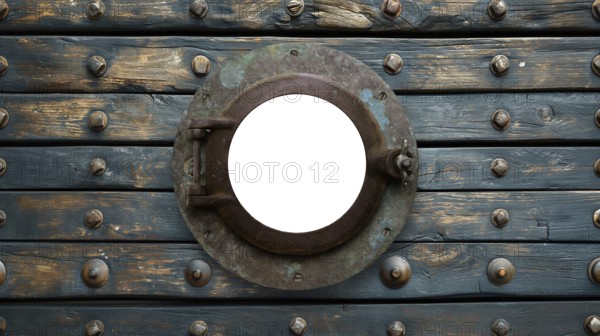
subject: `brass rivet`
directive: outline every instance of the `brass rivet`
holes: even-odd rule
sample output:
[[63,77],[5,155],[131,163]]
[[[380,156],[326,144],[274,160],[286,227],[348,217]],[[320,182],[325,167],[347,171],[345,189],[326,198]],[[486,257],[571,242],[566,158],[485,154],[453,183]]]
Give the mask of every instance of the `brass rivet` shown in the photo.
[[0,176],[2,176],[6,173],[7,169],[7,164],[5,160],[1,158],[0,159]]
[[503,109],[497,109],[492,115],[492,119],[491,117],[493,127],[498,130],[504,130],[508,128],[511,122],[511,116],[508,111],[507,111]]
[[509,165],[507,161],[501,158],[496,158],[491,164],[491,169],[494,175],[495,176],[499,178],[503,177],[507,175],[509,170]]
[[208,328],[207,324],[203,321],[199,320],[192,323],[189,328],[189,334],[193,336],[203,336],[207,335],[208,331]]
[[392,256],[383,261],[380,267],[379,271],[380,279],[384,285],[390,288],[395,289],[401,288],[405,286],[410,280],[412,275],[412,271],[410,265],[406,259],[402,257],[398,256]]
[[92,175],[96,176],[100,176],[104,174],[106,170],[106,161],[101,158],[95,158],[90,161],[89,165],[89,169]]
[[499,228],[503,228],[505,226],[509,223],[510,217],[508,211],[504,209],[497,209],[492,212],[491,220],[493,225]]
[[508,6],[504,0],[493,0],[489,3],[488,8],[488,15],[494,20],[501,20],[506,15],[508,10]]
[[102,56],[94,55],[88,59],[87,64],[88,69],[94,76],[99,77],[105,74],[105,73],[107,69],[107,65],[106,61]]
[[584,327],[586,331],[587,334],[591,336],[599,336],[600,334],[600,317],[593,315],[588,317],[587,317],[584,323]]
[[6,213],[4,211],[0,210],[0,227],[4,226],[6,219]]
[[6,270],[4,263],[0,261],[0,284],[1,286],[4,282],[6,278],[7,273]]
[[598,209],[594,212],[593,217],[593,222],[596,226],[600,228],[600,209]]
[[600,0],[595,0],[592,5],[592,13],[594,17],[598,20],[600,20]]
[[388,74],[395,75],[399,73],[402,69],[404,64],[403,65],[403,60],[398,54],[390,53],[385,58],[383,64],[384,69]]
[[382,12],[384,16],[385,17],[389,19],[393,19],[397,17],[402,13],[403,7],[400,1],[398,0],[384,0],[381,6]]
[[511,281],[514,276],[515,272],[515,268],[510,261],[504,258],[496,258],[489,263],[487,269],[487,276],[489,281],[495,285],[500,286],[507,284]]
[[490,69],[493,74],[498,77],[505,75],[508,71],[510,67],[510,61],[507,56],[503,55],[498,55],[494,57],[490,63]]
[[210,266],[205,262],[201,260],[191,260],[187,265],[185,272],[185,277],[189,284],[195,287],[202,287],[209,283],[212,273]]
[[2,108],[0,108],[0,128],[3,128],[7,126],[9,122],[10,117],[8,112],[6,109]]
[[207,15],[208,11],[208,6],[206,1],[204,0],[195,0],[190,4],[189,11],[190,15],[195,18],[199,19],[203,18]]
[[405,326],[404,326],[402,322],[399,321],[395,321],[389,325],[388,328],[388,336],[404,336],[406,332]]
[[104,218],[103,217],[103,213],[99,210],[95,209],[91,209],[93,210],[88,211],[85,216],[85,223],[89,228],[96,229],[100,227],[103,223]]
[[192,69],[195,74],[199,76],[206,76],[210,72],[211,66],[211,62],[206,56],[200,55],[194,58],[192,62]]
[[6,74],[9,68],[9,65],[7,59],[2,56],[0,56],[0,76],[2,76]]
[[594,117],[595,123],[598,128],[600,128],[600,109],[598,110],[597,110]]
[[86,13],[88,18],[93,20],[97,20],[98,19],[104,14],[105,10],[105,6],[103,2],[101,1],[97,0],[95,1],[89,2],[86,7]]
[[93,259],[85,262],[81,270],[81,276],[84,282],[88,287],[95,288],[99,288],[105,285],[108,280],[109,276],[109,270],[107,264],[103,261],[99,259]]
[[85,329],[86,336],[102,336],[104,333],[105,329],[104,325],[101,321],[97,320],[92,320],[86,324]]
[[89,115],[88,120],[88,124],[90,129],[97,132],[104,130],[107,127],[108,123],[108,116],[102,111],[94,111]]
[[588,268],[588,275],[590,280],[594,283],[598,285],[600,285],[600,258],[595,258],[590,264]]
[[290,330],[296,335],[303,335],[307,330],[307,323],[303,318],[299,317],[294,317],[291,321],[289,325]]
[[4,0],[0,0],[0,20],[1,20],[7,17],[9,13],[9,7],[6,1]]
[[492,332],[494,336],[505,336],[509,334],[510,330],[510,325],[507,320],[502,319],[498,319],[493,322],[492,327]]
[[2,333],[6,331],[7,327],[7,323],[5,319],[1,317],[0,318],[0,333]]
[[600,76],[600,55],[596,55],[592,61],[592,69],[594,73],[598,76]]
[[286,9],[287,14],[291,16],[291,17],[295,17],[299,16],[303,13],[305,5],[303,0],[287,0]]
[[594,163],[594,167],[593,168],[596,175],[600,177],[600,159],[599,159]]

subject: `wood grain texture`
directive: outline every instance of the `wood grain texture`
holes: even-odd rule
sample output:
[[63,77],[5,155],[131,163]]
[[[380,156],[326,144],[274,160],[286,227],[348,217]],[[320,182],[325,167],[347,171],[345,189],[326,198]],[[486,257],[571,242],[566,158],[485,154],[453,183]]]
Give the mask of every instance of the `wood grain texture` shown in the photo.
[[[456,298],[460,297],[485,298],[543,297],[550,298],[600,298],[600,288],[588,279],[587,269],[590,262],[600,255],[596,244],[501,243],[424,243],[394,244],[378,261],[356,276],[337,285],[310,291],[283,291],[259,287],[230,274],[219,266],[201,250],[199,244],[109,243],[92,242],[86,243],[2,242],[0,246],[0,260],[5,264],[7,271],[6,281],[0,287],[0,298],[51,298],[56,299],[79,298],[166,298],[257,299],[361,299]],[[412,267],[412,277],[409,283],[400,290],[389,289],[380,282],[378,269],[381,261],[392,255],[404,256]],[[82,264],[92,258],[104,259],[110,270],[109,280],[104,287],[96,289],[86,287],[80,276]],[[500,287],[489,283],[486,273],[487,264],[496,257],[508,258],[516,268],[516,275],[509,284]],[[210,264],[212,271],[211,281],[205,287],[199,288],[190,286],[184,278],[184,270],[188,261],[201,258]],[[254,256],[242,250],[228,251],[224,250],[217,253],[239,253],[247,263],[255,262]],[[345,260],[331,260],[331,268]]]
[[[592,215],[600,206],[600,192],[562,192],[422,192],[417,194],[408,222],[396,240],[400,242],[457,241],[544,241],[560,242],[581,241],[600,241],[600,230],[592,223]],[[173,193],[129,192],[1,192],[0,197],[1,208],[8,216],[0,231],[0,240],[5,241],[63,241],[196,242],[183,221]],[[84,223],[85,214],[92,209],[98,209],[104,214],[104,223],[99,229],[90,229]],[[506,209],[510,216],[510,223],[500,230],[491,224],[491,213],[498,208]]]
[[197,304],[178,304],[160,308],[161,302],[150,302],[142,304],[125,304],[115,307],[106,302],[94,305],[66,303],[26,305],[20,304],[5,304],[0,309],[0,313],[7,321],[7,335],[79,335],[90,320],[99,320],[104,324],[106,331],[104,335],[129,335],[133,336],[156,335],[174,336],[187,335],[189,326],[195,321],[201,320],[208,324],[209,335],[221,336],[228,335],[292,335],[287,326],[293,318],[300,316],[307,321],[308,329],[305,335],[318,336],[351,335],[362,336],[385,335],[388,326],[394,321],[402,321],[408,335],[491,335],[490,328],[496,319],[503,318],[509,322],[512,336],[573,335],[584,335],[583,322],[587,316],[596,313],[599,301],[572,302],[534,302],[413,304],[346,304],[300,305],[293,302],[271,305],[252,304],[243,306],[230,304],[217,305]]
[[487,14],[488,0],[436,1],[432,0],[414,1],[402,1],[404,7],[401,16],[391,21],[383,16],[380,9],[381,0],[321,0],[307,1],[304,13],[298,18],[290,18],[285,11],[284,2],[271,0],[258,2],[247,0],[208,0],[209,9],[208,16],[198,21],[188,14],[189,2],[172,0],[164,1],[104,0],[106,11],[103,17],[98,20],[89,20],[84,12],[87,1],[48,0],[36,1],[9,0],[10,15],[0,23],[0,32],[20,32],[24,31],[37,33],[41,31],[62,32],[100,31],[105,32],[121,31],[128,32],[171,32],[175,31],[204,32],[226,31],[232,33],[244,30],[269,33],[319,31],[333,31],[341,33],[345,31],[376,32],[400,32],[404,34],[447,33],[537,32],[596,31],[599,23],[592,17],[590,1],[546,0],[533,0],[525,2],[509,2],[509,12],[502,21],[494,21]]
[[[557,90],[599,90],[600,76],[593,74],[590,61],[598,54],[598,37],[542,38],[446,39],[318,38],[248,37],[117,37],[4,37],[0,38],[0,54],[8,60],[10,67],[6,75],[0,77],[0,92],[164,92],[193,93],[204,83],[204,78],[195,75],[190,67],[193,57],[205,54],[212,62],[211,76],[218,76],[222,69],[243,79],[243,69],[226,69],[228,62],[245,54],[250,50],[277,43],[321,43],[338,49],[359,59],[376,71],[397,92],[483,92]],[[401,73],[395,76],[385,73],[382,63],[386,55],[392,52],[398,53],[404,58],[404,67]],[[511,59],[512,65],[508,73],[500,78],[494,76],[489,69],[492,58],[498,54],[505,54]],[[101,78],[94,77],[86,68],[86,60],[93,55],[103,56],[107,62],[107,71]]]
[[[599,109],[600,93],[516,93],[474,94],[425,95],[400,95],[396,98],[401,102],[410,121],[415,135],[420,144],[451,141],[456,143],[528,141],[538,143],[556,143],[560,141],[577,141],[581,143],[596,143],[600,141],[600,130],[594,122],[594,113]],[[0,130],[0,143],[63,143],[108,144],[173,143],[180,119],[193,97],[188,95],[114,94],[0,94],[0,106],[9,111],[11,117],[8,126]],[[109,125],[103,132],[93,132],[88,126],[88,115],[94,111],[103,111],[108,115]],[[501,108],[507,110],[512,116],[511,124],[507,130],[499,131],[492,127],[491,116],[494,111]]]

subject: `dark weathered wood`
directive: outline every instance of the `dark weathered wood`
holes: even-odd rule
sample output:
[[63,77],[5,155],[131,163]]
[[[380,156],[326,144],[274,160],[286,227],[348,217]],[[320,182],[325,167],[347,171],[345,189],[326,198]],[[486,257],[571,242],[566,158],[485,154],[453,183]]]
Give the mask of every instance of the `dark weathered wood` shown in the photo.
[[204,304],[160,306],[163,302],[149,302],[137,305],[130,303],[114,307],[108,303],[79,305],[61,302],[55,305],[43,304],[39,305],[8,304],[0,308],[0,315],[7,320],[7,335],[81,335],[85,326],[90,320],[99,320],[105,325],[105,335],[155,335],[176,336],[187,335],[189,326],[195,321],[203,320],[208,326],[209,335],[264,335],[275,336],[292,335],[287,324],[298,315],[307,321],[308,329],[305,335],[317,336],[350,335],[365,336],[386,335],[388,325],[395,321],[400,321],[405,325],[407,335],[454,335],[458,336],[491,335],[490,329],[494,321],[501,318],[509,322],[512,336],[565,335],[586,335],[583,326],[586,317],[597,313],[598,301],[555,302],[460,303],[438,304],[351,304],[297,305],[288,302],[283,305],[208,305]]
[[[398,242],[429,241],[553,241],[559,242],[578,241],[600,241],[600,230],[592,223],[592,213],[600,207],[600,191],[585,192],[426,192],[418,193],[406,226],[397,238]],[[1,241],[48,241],[52,240],[107,241],[136,241],[195,242],[181,216],[173,193],[129,192],[1,192],[0,197],[1,208],[7,215],[7,219],[0,231]],[[510,223],[501,229],[492,226],[490,218],[492,211],[498,208],[503,208],[510,212]],[[90,229],[84,223],[85,214],[92,209],[100,209],[104,216],[104,223],[99,229]]]
[[299,18],[289,19],[282,1],[209,0],[209,13],[203,20],[192,19],[188,12],[189,2],[173,0],[165,1],[104,0],[106,11],[103,17],[96,21],[87,19],[85,12],[86,1],[26,1],[10,0],[11,11],[9,16],[0,23],[0,32],[13,32],[68,31],[72,32],[89,31],[162,32],[177,31],[202,32],[252,30],[256,32],[309,31],[335,31],[342,33],[350,31],[419,33],[475,32],[529,32],[596,31],[598,24],[591,14],[591,1],[547,0],[534,0],[526,2],[509,2],[509,12],[502,21],[491,20],[486,11],[489,0],[440,1],[428,0],[415,2],[403,0],[404,10],[400,17],[392,21],[381,15],[381,0],[323,0],[307,1],[304,13]]
[[[423,243],[395,244],[376,262],[358,275],[337,285],[317,290],[290,292],[259,287],[251,284],[222,269],[195,244],[109,243],[44,243],[0,242],[0,260],[5,264],[7,271],[6,281],[0,288],[0,298],[104,298],[111,297],[200,298],[223,299],[227,298],[270,299],[276,298],[331,299],[455,298],[459,297],[496,298],[527,297],[600,298],[600,288],[588,279],[587,269],[591,260],[600,256],[597,244],[557,244],[505,243],[501,244],[483,243]],[[393,255],[405,256],[412,267],[412,277],[407,286],[399,290],[388,289],[380,282],[378,269],[381,260]],[[104,287],[97,289],[87,288],[80,277],[81,266],[91,257],[105,260],[110,270],[109,280]],[[511,283],[501,287],[495,286],[488,281],[486,271],[489,261],[501,256],[512,261],[517,273]],[[190,286],[183,277],[186,263],[194,259],[203,259],[212,266],[212,279],[207,286],[200,288]],[[219,253],[240,253],[249,264],[255,262],[254,256],[242,250],[219,251]],[[344,262],[344,260],[331,260],[331,267]]]
[[[600,95],[596,93],[542,93],[522,94],[518,93],[474,94],[455,95],[400,95],[396,97],[401,101],[419,143],[442,141],[464,142],[521,141],[549,142],[564,141],[579,141],[600,142],[600,129],[594,124],[593,115],[599,107]],[[8,126],[0,130],[0,143],[12,143],[37,141],[46,143],[55,142],[117,143],[172,143],[182,114],[190,103],[191,95],[102,94],[95,95],[81,94],[0,94],[0,106],[9,111],[11,120]],[[495,131],[490,122],[492,113],[499,108],[507,110],[512,116],[511,126],[505,131]],[[109,125],[103,132],[94,132],[88,128],[88,115],[95,110],[105,111],[109,119]]]
[[[222,67],[226,67],[229,61],[259,47],[283,42],[300,43],[314,43],[318,41],[310,38],[247,37],[199,37],[195,38],[177,37],[2,37],[0,41],[0,54],[8,60],[11,69],[0,80],[0,92],[169,92],[194,93],[205,80],[195,75],[191,68],[192,59],[198,55],[206,55],[212,62],[211,76],[217,76]],[[599,90],[600,76],[593,74],[590,61],[598,54],[598,38],[567,37],[563,38],[432,39],[399,39],[359,38],[349,39],[319,38],[318,42],[336,48],[360,59],[377,72],[397,91],[423,92],[524,91],[547,90]],[[401,73],[395,76],[385,73],[382,66],[383,59],[389,52],[397,52],[403,57],[405,66]],[[507,54],[513,64],[507,75],[497,78],[489,71],[490,62],[496,54]],[[106,73],[100,78],[95,77],[86,69],[86,59],[93,55],[103,56],[108,64]],[[243,77],[243,69],[228,69],[229,73]]]

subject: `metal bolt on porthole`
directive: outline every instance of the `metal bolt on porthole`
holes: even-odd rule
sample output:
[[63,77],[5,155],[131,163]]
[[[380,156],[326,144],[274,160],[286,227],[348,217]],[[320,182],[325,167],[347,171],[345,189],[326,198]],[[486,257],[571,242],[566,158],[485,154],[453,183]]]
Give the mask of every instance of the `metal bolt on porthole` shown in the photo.
[[96,20],[100,18],[103,15],[105,11],[105,4],[101,1],[96,0],[98,1],[93,1],[88,3],[86,7],[86,14],[89,19]]
[[202,287],[208,284],[212,276],[212,272],[210,266],[205,262],[201,260],[191,260],[187,265],[185,272],[185,278],[189,284],[195,287]]
[[404,63],[403,64],[403,60],[400,55],[393,53],[389,53],[385,58],[383,63],[384,67],[384,70],[389,74],[394,75],[398,74],[402,70]]
[[491,164],[491,168],[493,175],[499,178],[503,177],[507,175],[509,170],[509,166],[508,162],[504,159],[500,158],[496,158]]
[[9,68],[9,64],[7,59],[5,57],[1,56],[0,57],[0,76],[2,76],[6,74]]
[[103,213],[99,210],[95,209],[91,209],[93,210],[88,211],[85,216],[85,223],[89,228],[96,229],[100,227],[103,223],[104,218],[103,217]]
[[505,17],[508,11],[508,7],[507,3],[503,0],[493,0],[489,3],[488,8],[488,15],[494,20],[500,20]]
[[189,334],[192,336],[203,336],[207,335],[208,331],[208,326],[205,321],[198,320],[200,321],[195,321],[190,325],[189,330]]
[[492,212],[492,217],[491,215],[493,225],[499,228],[503,228],[505,226],[509,223],[510,217],[508,211],[504,209],[497,209]]
[[403,323],[399,321],[395,321],[389,325],[387,330],[388,332],[388,336],[405,336],[406,330],[406,329]]
[[410,280],[412,275],[412,271],[410,265],[406,259],[402,257],[398,256],[392,256],[383,261],[381,265],[379,270],[380,278],[383,284],[389,288],[396,289],[404,287]]
[[195,0],[190,4],[189,8],[189,12],[192,17],[199,19],[203,18],[207,15],[208,11],[208,5],[206,1],[204,0]]
[[303,318],[299,317],[294,317],[296,318],[292,319],[289,325],[290,330],[294,333],[294,334],[299,336],[304,334],[307,330],[308,326],[307,327],[307,323]]
[[512,263],[508,260],[504,258],[496,258],[489,263],[487,269],[487,276],[489,281],[495,285],[500,286],[508,284],[513,278],[515,274],[515,269]]
[[211,62],[206,56],[200,55],[194,58],[192,62],[192,69],[195,74],[199,76],[206,76],[210,72],[211,66]]
[[92,259],[85,262],[81,270],[81,276],[84,282],[88,287],[95,288],[99,288],[105,285],[109,278],[109,270],[107,264],[103,261],[99,259]]
[[7,0],[0,0],[0,20],[1,20],[7,17],[9,13],[10,9],[8,3],[5,1]]
[[403,7],[400,1],[398,0],[384,0],[381,7],[383,15],[387,18],[389,19],[393,19],[397,17],[402,13]]
[[85,327],[85,332],[86,336],[102,336],[104,333],[105,329],[104,325],[101,321],[97,320],[93,320],[89,322],[88,322]]
[[503,109],[497,109],[492,115],[492,119],[491,117],[493,127],[498,130],[504,130],[508,128],[511,122],[511,116],[509,112]]
[[498,55],[494,57],[490,63],[490,69],[493,74],[498,77],[505,75],[508,71],[510,67],[510,61],[507,56],[503,55]]
[[94,111],[89,115],[88,120],[88,124],[91,130],[97,132],[99,132],[105,129],[108,125],[108,116],[102,111]]
[[511,328],[509,322],[504,319],[498,319],[493,322],[492,327],[492,332],[494,336],[507,336],[509,333]]
[[105,59],[101,56],[97,55],[93,55],[95,56],[92,56],[88,59],[87,64],[88,69],[94,76],[99,77],[104,75],[107,69],[107,63]]
[[286,6],[286,10],[287,14],[293,17],[295,17],[299,16],[303,13],[305,5],[303,0],[287,0]]
[[95,158],[90,161],[89,166],[90,173],[94,176],[100,176],[104,174],[106,170],[106,163],[104,159],[100,158]]

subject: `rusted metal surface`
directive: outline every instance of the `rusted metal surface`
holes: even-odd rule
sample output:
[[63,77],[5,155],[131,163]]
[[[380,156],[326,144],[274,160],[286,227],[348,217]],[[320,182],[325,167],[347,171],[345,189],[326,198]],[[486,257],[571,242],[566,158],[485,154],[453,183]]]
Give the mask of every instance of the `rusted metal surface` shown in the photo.
[[93,210],[88,211],[85,216],[85,223],[88,227],[92,229],[96,229],[100,227],[103,223],[104,219],[103,213],[99,210],[95,209],[91,209]]
[[600,258],[595,258],[590,264],[588,268],[588,275],[591,281],[598,285],[600,285]]
[[91,73],[92,74],[97,77],[100,77],[104,75],[107,69],[107,65],[106,61],[103,56],[94,55],[88,59],[87,64],[88,69]]
[[487,272],[488,280],[495,285],[500,286],[506,285],[512,280],[515,275],[515,268],[509,260],[505,258],[496,258],[488,264]]
[[3,108],[0,108],[0,128],[3,128],[7,126],[9,122],[10,116],[7,110]]
[[299,336],[305,334],[308,328],[307,322],[302,318],[300,317],[294,317],[296,318],[292,319],[289,325],[290,330],[296,335]]
[[495,321],[494,321],[492,325],[492,332],[493,336],[505,336],[509,335],[511,329],[510,324],[509,322],[504,319],[499,319]]
[[81,277],[83,281],[88,287],[95,288],[99,288],[104,286],[109,279],[109,269],[107,265],[103,260],[97,259],[93,259],[86,261],[81,269]]
[[510,168],[509,164],[506,159],[501,158],[497,158],[492,161],[490,168],[491,167],[492,174],[495,176],[499,178],[505,177],[508,173]]
[[488,6],[488,13],[491,18],[495,20],[500,20],[504,18],[507,13],[509,8],[508,7],[507,3],[503,0],[491,0]]
[[492,212],[492,213],[491,217],[493,225],[499,228],[503,228],[504,227],[509,223],[510,219],[510,217],[508,211],[504,209],[497,209]]
[[491,71],[496,77],[500,77],[506,75],[510,67],[510,61],[508,57],[504,55],[496,55],[491,61],[490,65],[490,69]]
[[189,284],[195,287],[202,287],[206,286],[209,282],[212,276],[212,272],[210,267],[205,261],[199,260],[191,260],[187,265],[185,271],[185,278]]
[[89,126],[92,131],[99,132],[104,130],[108,125],[108,116],[102,111],[95,111],[90,114],[90,115],[88,119]]
[[406,329],[403,323],[399,321],[394,321],[393,323],[389,325],[387,330],[388,332],[388,336],[405,336],[406,332]]
[[97,320],[91,320],[93,321],[88,322],[85,327],[85,335],[88,336],[101,336],[104,334],[105,328],[104,324],[101,321]]
[[99,176],[103,175],[106,171],[107,167],[106,161],[104,159],[100,158],[95,158],[90,161],[89,165],[89,169],[90,173],[94,176]]
[[379,269],[379,275],[381,280],[387,287],[395,289],[401,288],[405,286],[410,280],[412,275],[412,271],[410,265],[406,259],[402,257],[398,256],[392,256],[383,261]]
[[511,117],[509,112],[503,109],[497,109],[492,115],[492,124],[495,129],[499,130],[503,130],[507,129],[510,125],[511,121]]
[[199,321],[195,321],[190,325],[189,330],[189,335],[194,336],[203,336],[207,335],[209,330],[207,325],[205,321],[197,320]]

